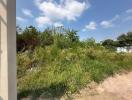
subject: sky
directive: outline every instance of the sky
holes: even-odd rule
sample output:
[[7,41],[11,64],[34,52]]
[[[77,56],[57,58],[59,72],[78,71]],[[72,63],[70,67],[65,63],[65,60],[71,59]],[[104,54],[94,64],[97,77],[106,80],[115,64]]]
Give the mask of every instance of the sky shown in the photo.
[[81,40],[84,40],[89,38],[93,38],[97,41],[102,41],[106,39],[115,39],[120,35],[129,31],[132,31],[132,0],[17,0],[16,9],[16,15],[17,25],[18,25],[23,28],[31,25],[35,26],[38,30],[42,31],[47,27],[53,26],[55,27],[64,26],[64,27],[73,29],[77,30]]

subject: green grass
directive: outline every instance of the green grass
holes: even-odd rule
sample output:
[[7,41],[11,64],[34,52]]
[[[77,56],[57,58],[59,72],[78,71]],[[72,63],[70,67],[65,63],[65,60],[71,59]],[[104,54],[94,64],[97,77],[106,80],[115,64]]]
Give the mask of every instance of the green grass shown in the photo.
[[33,51],[31,51],[19,52],[17,56],[18,60],[18,96],[19,98],[29,96],[40,97],[38,96],[51,97],[60,97],[66,94],[71,94],[86,86],[90,82],[94,81],[98,83],[108,77],[125,70],[128,71],[132,69],[132,54],[124,54],[122,53],[118,54],[115,52],[107,50],[103,47],[97,44],[91,44],[93,45],[84,42],[83,44],[83,42],[73,47],[72,48],[62,49],[54,45],[49,46],[45,47],[38,47]]

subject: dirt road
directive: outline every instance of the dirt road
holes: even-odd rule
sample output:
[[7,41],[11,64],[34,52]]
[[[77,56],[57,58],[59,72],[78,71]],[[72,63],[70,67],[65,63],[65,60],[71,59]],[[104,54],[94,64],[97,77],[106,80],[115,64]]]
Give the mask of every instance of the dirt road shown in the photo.
[[119,75],[115,75],[114,77],[110,77],[103,82],[99,85],[95,84],[91,83],[93,84],[86,87],[88,88],[83,89],[77,94],[73,95],[73,100],[132,100],[132,72],[128,72],[130,73]]

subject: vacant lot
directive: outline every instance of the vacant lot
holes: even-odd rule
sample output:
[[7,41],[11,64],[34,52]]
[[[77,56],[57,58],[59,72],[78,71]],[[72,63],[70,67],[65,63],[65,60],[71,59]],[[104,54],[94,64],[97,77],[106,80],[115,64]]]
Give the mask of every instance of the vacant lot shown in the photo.
[[[130,53],[116,53],[115,48],[115,46],[104,46],[100,43],[96,43],[94,39],[89,39],[82,41],[81,42],[77,34],[77,31],[66,29],[61,29],[61,31],[60,31],[53,29],[48,29],[41,33],[34,28],[36,27],[31,27],[25,29],[22,34],[16,34],[18,35],[17,40],[18,47],[17,48],[17,61],[18,69],[17,73],[18,75],[18,98],[22,98],[24,97],[31,96],[34,98],[42,97],[47,98],[53,98],[55,97],[60,98],[64,96],[65,95],[70,95],[78,91],[87,86],[87,84],[91,84],[91,82],[100,83],[105,79],[116,74],[121,73],[125,71],[131,71],[132,69],[132,54]],[[108,40],[106,44],[110,44],[108,42]]]

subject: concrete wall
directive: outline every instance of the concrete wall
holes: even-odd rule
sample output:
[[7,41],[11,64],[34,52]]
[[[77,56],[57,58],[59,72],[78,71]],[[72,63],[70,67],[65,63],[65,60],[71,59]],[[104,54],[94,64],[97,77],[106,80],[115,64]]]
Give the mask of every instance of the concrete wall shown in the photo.
[[3,100],[17,100],[16,83],[16,0],[0,0],[0,99]]

